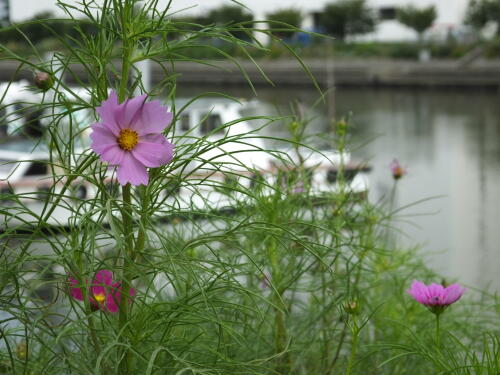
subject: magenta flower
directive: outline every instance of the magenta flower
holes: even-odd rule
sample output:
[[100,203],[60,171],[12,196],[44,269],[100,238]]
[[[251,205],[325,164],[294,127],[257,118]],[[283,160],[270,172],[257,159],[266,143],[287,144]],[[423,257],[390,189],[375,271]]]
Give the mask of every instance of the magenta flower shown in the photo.
[[[99,270],[96,274],[92,283],[87,289],[87,297],[89,300],[91,307],[94,311],[99,309],[106,312],[114,313],[118,311],[121,299],[122,289],[120,282],[113,282],[113,273],[108,270]],[[77,300],[82,301],[85,299],[82,290],[83,285],[74,278],[69,275],[68,280],[70,287],[70,295]],[[132,287],[130,290],[130,297],[135,296],[135,291]]]
[[158,101],[145,102],[147,95],[125,100],[119,105],[116,94],[113,90],[107,99],[96,110],[100,116],[101,122],[92,125],[92,148],[100,157],[102,161],[118,167],[117,174],[118,182],[122,185],[129,183],[133,185],[146,185],[148,181],[147,167],[157,167],[167,164],[172,160],[174,145],[166,140],[162,133],[165,128],[171,123],[173,115]]
[[394,179],[397,180],[407,174],[407,170],[401,166],[401,165],[397,159],[394,159],[390,164],[390,166],[389,166]]
[[427,287],[422,281],[413,280],[411,287],[407,292],[418,302],[426,306],[435,314],[439,314],[445,310],[450,305],[459,300],[465,291],[459,284],[453,284],[446,287],[442,285],[433,283]]

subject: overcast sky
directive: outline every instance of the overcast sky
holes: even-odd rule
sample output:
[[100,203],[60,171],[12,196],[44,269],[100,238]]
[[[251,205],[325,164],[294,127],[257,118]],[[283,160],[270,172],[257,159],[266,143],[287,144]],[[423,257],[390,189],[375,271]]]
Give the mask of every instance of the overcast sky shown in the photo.
[[[445,23],[456,24],[461,22],[468,0],[367,0],[368,4],[373,7],[390,6],[399,6],[409,4],[413,4],[417,6],[422,6],[430,4],[435,4],[439,14],[438,23]],[[239,0],[251,9],[252,9],[257,19],[262,19],[267,12],[286,7],[295,7],[304,11],[319,11],[323,5],[333,0]],[[57,12],[56,0],[10,0],[11,14],[11,20],[16,21],[32,17],[34,14],[49,10]],[[189,11],[190,12],[204,13],[207,10],[222,4],[229,4],[230,0],[173,0],[173,8],[178,10],[202,3]],[[68,3],[77,4],[79,0],[66,0]],[[165,4],[168,0],[159,0]]]

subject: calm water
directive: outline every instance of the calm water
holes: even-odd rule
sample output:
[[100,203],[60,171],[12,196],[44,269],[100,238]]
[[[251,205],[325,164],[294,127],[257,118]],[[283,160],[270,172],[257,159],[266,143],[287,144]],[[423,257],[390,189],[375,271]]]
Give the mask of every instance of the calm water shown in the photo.
[[357,136],[373,140],[365,148],[359,150],[358,155],[367,158],[374,166],[372,190],[375,196],[386,194],[391,187],[387,167],[392,158],[397,157],[408,167],[409,173],[401,182],[397,194],[397,205],[402,206],[428,198],[432,199],[402,211],[411,224],[402,225],[407,236],[403,240],[408,244],[419,243],[424,252],[428,254],[429,263],[444,276],[455,278],[471,286],[483,288],[487,286],[500,291],[500,94],[474,92],[396,91],[346,90],[337,92],[337,110],[339,114],[352,111]]
[[[350,117],[353,125],[353,142],[357,145],[366,143],[362,148],[354,146],[353,154],[358,159],[367,160],[374,168],[371,177],[371,198],[376,199],[388,195],[393,183],[388,167],[393,158],[398,158],[410,173],[397,185],[396,206],[403,206],[423,201],[399,213],[399,225],[404,233],[402,242],[407,245],[420,245],[421,252],[426,254],[429,264],[444,277],[456,279],[470,286],[500,291],[500,94],[480,91],[456,91],[348,89],[338,89],[330,102],[330,110],[324,106],[311,110],[311,105],[318,97],[317,92],[310,90],[259,90],[259,115],[273,112],[290,113],[288,102],[297,98],[311,115],[317,116],[313,125],[314,131],[327,130],[327,113],[334,110],[337,116]],[[237,96],[250,97],[248,90],[225,90]],[[276,134],[287,134],[278,126],[273,129]]]

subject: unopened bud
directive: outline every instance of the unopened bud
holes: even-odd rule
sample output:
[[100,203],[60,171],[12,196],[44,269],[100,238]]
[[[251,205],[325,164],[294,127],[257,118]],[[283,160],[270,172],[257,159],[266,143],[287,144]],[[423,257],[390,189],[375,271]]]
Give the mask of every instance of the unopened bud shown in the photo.
[[28,351],[27,345],[25,341],[23,341],[19,343],[16,348],[16,354],[17,358],[21,360],[25,360],[27,357],[27,349]]
[[301,123],[298,121],[292,121],[289,126],[292,133],[293,133],[297,132],[300,128],[301,127]]
[[355,301],[349,301],[344,304],[344,310],[347,314],[356,315],[359,313],[359,304]]
[[339,137],[343,137],[346,135],[347,131],[347,122],[343,120],[341,120],[336,123],[336,130],[337,134]]
[[34,82],[36,87],[42,90],[43,91],[47,91],[53,87],[54,81],[53,76],[50,74],[46,72],[39,72],[35,74]]
[[391,162],[390,167],[394,179],[397,180],[398,180],[402,177],[407,173],[406,169],[402,167],[402,166],[397,159],[395,159]]

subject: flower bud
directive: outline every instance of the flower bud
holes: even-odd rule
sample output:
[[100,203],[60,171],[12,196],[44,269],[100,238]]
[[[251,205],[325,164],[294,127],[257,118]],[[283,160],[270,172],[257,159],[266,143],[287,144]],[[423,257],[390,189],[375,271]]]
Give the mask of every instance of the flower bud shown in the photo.
[[16,354],[17,358],[21,360],[25,360],[27,357],[27,352],[28,348],[27,347],[27,343],[24,341],[23,341],[19,343],[16,348]]
[[340,120],[335,124],[336,126],[336,131],[338,136],[342,138],[343,137],[347,134],[347,122],[344,120]]
[[292,121],[289,126],[291,133],[295,134],[300,128],[301,127],[301,123],[298,121]]
[[39,72],[35,74],[34,81],[36,87],[45,92],[52,88],[54,83],[54,80],[52,75],[46,72]]
[[395,159],[391,162],[390,167],[390,169],[395,180],[399,180],[402,177],[407,173],[406,169],[402,167],[402,166],[397,159]]
[[359,312],[359,304],[355,301],[349,301],[344,304],[344,311],[348,314],[353,315],[357,315]]

